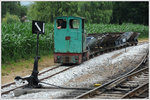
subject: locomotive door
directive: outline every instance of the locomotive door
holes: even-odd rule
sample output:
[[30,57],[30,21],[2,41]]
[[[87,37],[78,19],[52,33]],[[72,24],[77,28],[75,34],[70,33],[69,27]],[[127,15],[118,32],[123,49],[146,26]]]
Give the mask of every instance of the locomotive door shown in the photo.
[[67,18],[63,17],[65,18],[60,18],[55,20],[55,24],[54,27],[55,25],[54,30],[54,46],[55,50],[54,48],[55,51],[53,52],[58,53],[66,53],[67,51],[65,44],[66,45],[65,39],[67,32]]
[[69,52],[72,53],[81,53],[82,51],[82,34],[81,19],[79,18],[75,18],[69,17],[68,20],[68,28],[67,32],[68,30],[67,34],[68,33],[66,37],[67,47]]

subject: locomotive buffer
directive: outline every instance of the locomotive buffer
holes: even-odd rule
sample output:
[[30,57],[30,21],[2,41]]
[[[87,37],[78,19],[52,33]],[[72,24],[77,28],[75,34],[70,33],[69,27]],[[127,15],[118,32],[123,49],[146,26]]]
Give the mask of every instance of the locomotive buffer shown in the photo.
[[38,56],[38,52],[39,38],[39,34],[44,34],[45,31],[44,30],[45,23],[41,21],[34,21],[33,19],[32,24],[32,32],[33,34],[37,34],[37,41],[36,56],[34,58],[34,64],[32,74],[28,77],[23,78],[19,76],[16,76],[15,79],[16,81],[23,80],[21,81],[25,80],[29,83],[24,87],[27,88],[39,88],[42,86],[39,84],[38,73],[39,73],[38,70],[38,61],[40,58],[40,56]]

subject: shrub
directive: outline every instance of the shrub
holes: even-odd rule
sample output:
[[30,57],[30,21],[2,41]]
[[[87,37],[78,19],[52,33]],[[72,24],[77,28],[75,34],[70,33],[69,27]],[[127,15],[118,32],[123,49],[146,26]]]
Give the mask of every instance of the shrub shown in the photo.
[[20,22],[20,20],[18,16],[16,15],[12,15],[8,13],[7,13],[5,17],[5,18],[2,19],[2,22],[5,23],[9,24],[13,23]]

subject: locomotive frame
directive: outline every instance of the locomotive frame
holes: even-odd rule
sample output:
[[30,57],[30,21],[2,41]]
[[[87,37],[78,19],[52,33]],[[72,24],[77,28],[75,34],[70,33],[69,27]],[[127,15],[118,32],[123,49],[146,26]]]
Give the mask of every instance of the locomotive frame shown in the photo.
[[133,45],[137,45],[138,41],[137,39],[140,33],[134,32],[112,32],[102,33],[88,34],[88,36],[84,30],[84,23],[85,19],[81,17],[67,16],[63,16],[61,17],[57,17],[54,22],[54,61],[55,63],[70,64],[79,64],[88,59],[105,51],[111,51],[115,49],[121,48]]
[[[84,56],[87,55],[86,44],[86,33],[84,31],[84,18],[71,16],[63,16],[61,17],[57,17],[54,22],[54,62],[57,63],[71,63],[78,64],[82,63],[83,59],[88,59]],[[60,23],[59,24],[59,20],[62,20],[64,24],[63,25],[61,29],[58,28]]]

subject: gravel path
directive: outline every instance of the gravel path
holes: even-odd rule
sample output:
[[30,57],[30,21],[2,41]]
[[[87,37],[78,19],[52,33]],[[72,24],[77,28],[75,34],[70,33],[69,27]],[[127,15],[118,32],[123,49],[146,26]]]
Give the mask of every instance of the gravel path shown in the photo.
[[[60,86],[69,87],[89,87],[96,83],[102,82],[108,80],[109,78],[124,72],[134,67],[136,63],[140,61],[140,60],[146,52],[146,51],[148,48],[148,44],[142,44],[144,45],[140,45],[126,48],[126,53],[124,49],[119,50],[104,54],[89,60],[89,61],[84,62],[84,63],[73,68],[57,75],[56,75],[49,79],[44,80],[43,82],[44,82]],[[44,99],[57,98],[64,95],[65,94],[72,92],[73,91],[68,90],[64,91],[65,90],[52,90],[45,92],[33,93],[24,95],[17,97],[13,97],[13,93],[11,93],[8,95],[2,96],[2,98],[17,98],[32,99],[36,99],[36,98],[40,99]],[[134,60],[134,63],[131,64],[131,60],[133,62]],[[48,85],[43,85],[46,86]],[[46,76],[45,74],[44,76]]]

